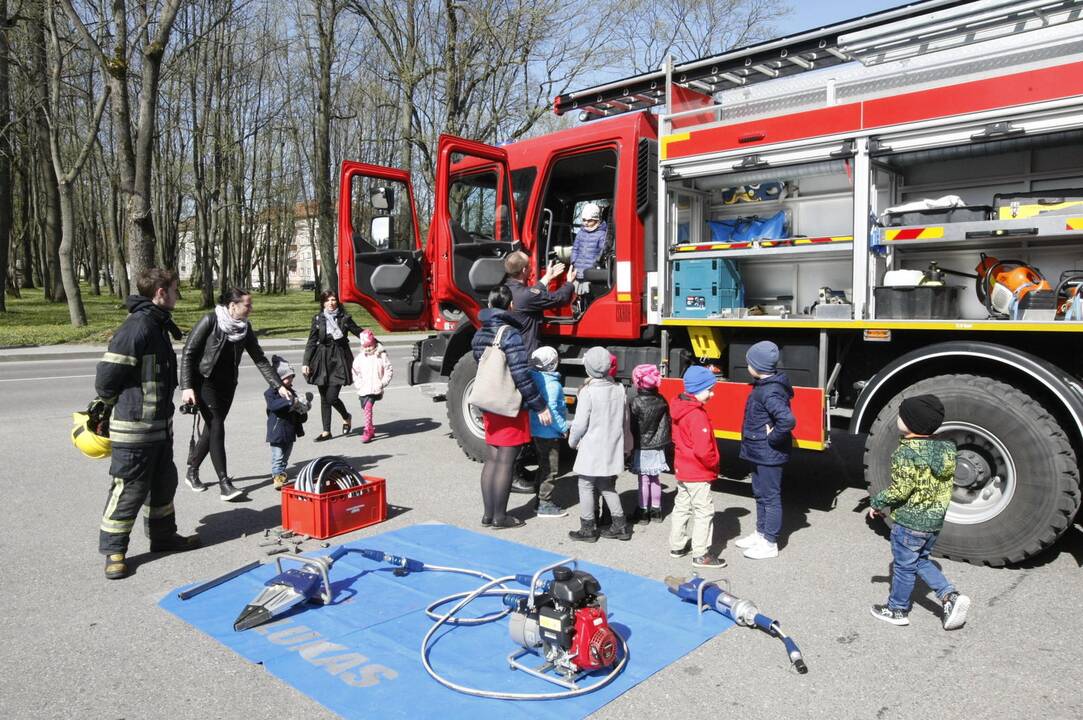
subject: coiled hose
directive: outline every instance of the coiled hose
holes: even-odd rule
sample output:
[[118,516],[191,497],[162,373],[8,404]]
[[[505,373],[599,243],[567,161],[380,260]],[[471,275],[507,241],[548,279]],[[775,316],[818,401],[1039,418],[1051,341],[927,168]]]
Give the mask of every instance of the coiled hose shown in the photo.
[[295,481],[295,489],[299,491],[314,494],[321,494],[337,490],[343,490],[364,485],[367,481],[344,458],[337,456],[321,456],[311,461],[302,468]]

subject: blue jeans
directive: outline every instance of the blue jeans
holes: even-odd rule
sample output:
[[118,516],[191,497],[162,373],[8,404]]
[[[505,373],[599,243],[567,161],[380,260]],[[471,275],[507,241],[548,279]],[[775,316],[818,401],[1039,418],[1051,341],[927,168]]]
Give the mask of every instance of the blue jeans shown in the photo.
[[285,474],[289,458],[293,448],[293,443],[279,445],[271,445],[271,475]]
[[776,543],[782,523],[781,484],[783,465],[754,465],[752,475],[752,488],[755,498],[757,514],[756,530],[769,542]]
[[938,538],[938,533],[923,532],[910,529],[896,523],[891,531],[891,537],[893,560],[893,573],[888,606],[893,610],[910,611],[910,600],[915,584],[915,576],[919,576],[940,600],[956,590],[935,564],[929,560],[929,556]]

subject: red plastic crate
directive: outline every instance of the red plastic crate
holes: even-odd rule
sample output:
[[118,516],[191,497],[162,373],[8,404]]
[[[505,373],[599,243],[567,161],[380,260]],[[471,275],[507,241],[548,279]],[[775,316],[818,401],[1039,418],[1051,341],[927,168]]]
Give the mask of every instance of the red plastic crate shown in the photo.
[[365,476],[366,485],[322,494],[315,494],[298,491],[291,484],[282,489],[282,524],[283,528],[318,539],[324,539],[376,524],[387,519],[385,479]]

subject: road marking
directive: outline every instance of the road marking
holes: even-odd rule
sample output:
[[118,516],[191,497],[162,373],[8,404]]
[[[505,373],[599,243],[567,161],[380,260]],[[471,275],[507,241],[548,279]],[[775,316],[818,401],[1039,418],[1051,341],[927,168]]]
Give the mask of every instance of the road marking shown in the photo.
[[44,377],[22,378],[12,378],[0,379],[0,382],[24,382],[40,380],[58,380],[95,377],[95,374],[86,374],[82,375],[60,376]]

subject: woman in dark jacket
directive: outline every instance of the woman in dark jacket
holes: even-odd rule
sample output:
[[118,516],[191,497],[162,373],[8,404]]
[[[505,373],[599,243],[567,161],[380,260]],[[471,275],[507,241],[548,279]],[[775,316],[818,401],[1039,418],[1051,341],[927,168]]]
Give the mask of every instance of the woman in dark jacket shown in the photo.
[[363,328],[356,324],[339,303],[336,293],[327,289],[320,296],[322,310],[313,317],[310,333],[305,350],[302,371],[309,383],[317,386],[321,400],[321,415],[323,432],[314,439],[318,442],[331,439],[331,407],[335,408],[343,419],[343,434],[348,434],[352,428],[352,417],[339,397],[342,386],[353,384],[352,371],[353,356],[349,344],[349,333],[360,336]]
[[479,360],[487,347],[493,344],[501,327],[507,327],[500,339],[500,348],[505,353],[508,368],[515,385],[522,397],[524,406],[516,417],[507,417],[483,411],[487,448],[487,455],[481,476],[481,488],[484,507],[482,525],[498,529],[521,527],[524,521],[506,514],[515,461],[521,446],[531,442],[529,415],[527,407],[535,411],[540,422],[548,426],[552,421],[551,415],[530,374],[529,359],[525,351],[520,322],[514,313],[505,312],[512,309],[512,292],[504,285],[491,290],[488,300],[489,308],[478,315],[482,325],[472,339],[472,349],[475,360]]
[[182,353],[180,371],[183,404],[196,405],[205,423],[199,438],[188,459],[186,482],[193,491],[201,492],[208,487],[199,480],[199,467],[209,453],[218,478],[221,501],[233,501],[244,493],[234,487],[227,473],[224,443],[224,423],[231,406],[238,381],[238,367],[242,354],[246,351],[269,385],[285,398],[289,393],[266,358],[247,319],[252,307],[251,295],[242,289],[234,288],[223,293],[216,308],[199,320],[189,334]]

